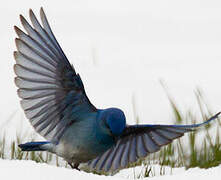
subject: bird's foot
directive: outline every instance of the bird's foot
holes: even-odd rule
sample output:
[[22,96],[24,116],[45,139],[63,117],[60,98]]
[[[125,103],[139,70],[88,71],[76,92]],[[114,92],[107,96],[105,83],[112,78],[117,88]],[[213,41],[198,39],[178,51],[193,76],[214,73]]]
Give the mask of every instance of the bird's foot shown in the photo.
[[72,167],[70,168],[75,169],[79,171],[80,171],[79,167],[78,169],[79,163],[74,163],[74,166],[72,163],[68,162],[68,164]]

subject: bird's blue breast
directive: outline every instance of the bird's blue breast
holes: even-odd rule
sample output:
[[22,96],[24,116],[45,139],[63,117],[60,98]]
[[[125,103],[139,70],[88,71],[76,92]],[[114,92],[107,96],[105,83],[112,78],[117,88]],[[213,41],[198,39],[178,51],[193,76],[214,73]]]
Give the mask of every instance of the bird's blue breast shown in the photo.
[[85,162],[94,158],[99,155],[103,153],[115,144],[115,142],[113,136],[112,137],[110,133],[108,133],[107,129],[104,125],[103,120],[100,115],[99,110],[98,112],[89,114],[85,114],[84,118],[78,121],[73,123],[66,131],[61,139],[59,143],[59,150],[61,154],[61,151],[65,150],[65,152],[62,152],[62,156],[67,156],[64,158],[69,159],[78,159],[78,161],[83,161]]
[[110,132],[110,131],[107,127],[105,123],[106,123],[105,121],[105,117],[103,113],[103,110],[99,110],[98,113],[96,120],[96,125],[95,130],[96,128],[95,134],[97,142],[98,140],[99,146],[98,148],[108,149],[109,148],[115,144],[115,141],[113,136]]

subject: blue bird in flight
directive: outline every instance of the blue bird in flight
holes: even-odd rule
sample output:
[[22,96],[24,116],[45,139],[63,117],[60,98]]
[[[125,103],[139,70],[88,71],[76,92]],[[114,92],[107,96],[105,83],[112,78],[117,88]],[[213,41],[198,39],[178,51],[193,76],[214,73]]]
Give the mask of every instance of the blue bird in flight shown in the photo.
[[122,110],[116,108],[98,109],[91,103],[86,94],[80,75],[76,73],[74,68],[69,62],[56,39],[50,27],[42,7],[40,10],[41,25],[31,9],[29,13],[32,26],[26,20],[21,14],[20,19],[26,33],[15,26],[15,31],[19,37],[15,39],[17,49],[14,53],[16,64],[14,65],[15,79],[15,83],[18,88],[17,94],[21,99],[21,105],[27,118],[36,131],[48,141],[41,142],[29,142],[18,146],[24,151],[46,151],[54,153],[66,160],[72,168],[78,169],[80,163],[86,163],[91,171],[110,173],[114,173],[144,158],[150,154],[158,151],[161,147],[170,143],[175,139],[181,137],[185,133],[207,124],[218,117],[218,113],[205,122],[200,124],[188,125],[152,125],[148,124],[142,125],[127,125],[125,116]]

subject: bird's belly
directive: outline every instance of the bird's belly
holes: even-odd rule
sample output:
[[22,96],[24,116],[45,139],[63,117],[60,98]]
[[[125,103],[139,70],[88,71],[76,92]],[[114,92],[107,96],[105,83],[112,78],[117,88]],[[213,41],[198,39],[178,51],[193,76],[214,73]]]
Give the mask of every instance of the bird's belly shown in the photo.
[[109,142],[106,144],[102,142],[97,138],[97,134],[96,127],[94,127],[92,123],[85,122],[78,122],[80,123],[75,123],[75,126],[71,127],[65,132],[63,136],[60,140],[59,143],[56,148],[56,154],[63,157],[64,158],[69,162],[79,163],[86,162],[92,159],[93,159],[107,150],[111,146]]
[[59,143],[58,148],[58,152],[57,154],[61,156],[66,160],[69,162],[79,163],[86,162],[96,157],[97,156],[93,154],[95,153],[91,153],[89,149],[91,147],[82,146],[75,143],[75,145],[72,145],[64,143]]

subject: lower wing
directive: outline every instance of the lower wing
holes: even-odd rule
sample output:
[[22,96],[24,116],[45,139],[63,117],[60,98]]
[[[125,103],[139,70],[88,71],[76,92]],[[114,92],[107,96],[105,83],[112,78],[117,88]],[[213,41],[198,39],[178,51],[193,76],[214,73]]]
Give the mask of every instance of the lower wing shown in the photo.
[[110,149],[100,156],[93,160],[88,163],[90,170],[94,170],[99,172],[114,173],[121,169],[126,168],[132,163],[134,163],[141,159],[146,157],[151,153],[157,152],[161,147],[170,143],[174,140],[184,135],[184,133],[192,131],[199,127],[207,124],[213,120],[217,118],[220,113],[219,112],[204,123],[197,124],[191,125],[135,125],[127,126],[120,138],[117,141],[116,145]]

